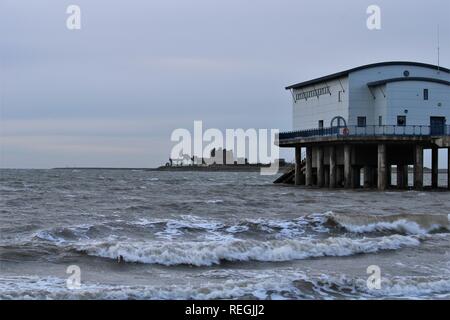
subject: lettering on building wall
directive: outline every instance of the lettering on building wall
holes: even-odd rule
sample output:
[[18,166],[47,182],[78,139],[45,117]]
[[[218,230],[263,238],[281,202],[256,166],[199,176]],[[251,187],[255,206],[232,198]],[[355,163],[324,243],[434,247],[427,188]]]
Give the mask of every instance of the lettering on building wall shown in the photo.
[[296,94],[296,100],[302,100],[302,99],[306,100],[309,98],[315,97],[319,97],[321,95],[331,94],[329,88],[330,87],[323,87],[321,88],[308,91],[301,92]]

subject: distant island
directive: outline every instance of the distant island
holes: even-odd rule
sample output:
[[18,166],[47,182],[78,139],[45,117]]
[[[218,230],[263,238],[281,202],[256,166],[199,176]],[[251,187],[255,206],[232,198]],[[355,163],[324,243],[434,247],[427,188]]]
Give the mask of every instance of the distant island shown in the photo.
[[[269,167],[271,164],[264,164],[222,165],[215,164],[215,165],[204,166],[200,165],[186,165],[166,166],[162,166],[155,168],[144,168],[122,167],[55,167],[50,170],[117,170],[140,171],[193,171],[216,172],[221,172],[225,171],[232,172],[256,172],[265,167]],[[286,162],[281,164],[280,165],[280,173],[283,173],[293,168],[293,164]],[[439,174],[447,174],[447,169],[439,169]],[[424,173],[431,173],[431,169],[424,166]],[[393,173],[397,172],[395,166],[392,170]],[[412,167],[408,172],[413,173]]]
[[[162,166],[155,168],[129,168],[123,167],[119,168],[113,167],[60,167],[52,168],[52,170],[112,170],[145,171],[192,171],[215,172],[221,172],[225,171],[232,172],[258,172],[262,168],[269,167],[271,164],[251,164],[221,165],[215,164],[217,165],[208,165],[204,166],[200,165],[192,165]],[[280,167],[280,172],[284,172],[294,167],[292,164],[287,164]]]

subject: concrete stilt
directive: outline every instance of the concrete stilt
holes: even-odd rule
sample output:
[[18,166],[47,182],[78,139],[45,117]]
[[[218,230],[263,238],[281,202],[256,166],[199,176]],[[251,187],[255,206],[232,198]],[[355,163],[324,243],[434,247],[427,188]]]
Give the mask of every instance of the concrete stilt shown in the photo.
[[438,188],[438,149],[437,147],[433,147],[432,150],[432,187],[433,189]]
[[447,148],[448,155],[447,153],[448,158],[447,173],[447,187],[450,191],[450,148]]
[[386,190],[387,186],[387,164],[386,149],[386,145],[384,144],[379,144],[378,147],[378,189],[381,190]]
[[329,176],[329,187],[332,188],[336,188],[337,179],[336,160],[336,149],[333,145],[331,148],[330,146],[330,153],[329,151],[330,156],[329,163],[330,163]]
[[306,154],[305,173],[305,185],[308,186],[312,186],[312,147],[307,147],[306,150]]
[[351,145],[348,145],[348,144],[344,146],[344,187],[347,188],[351,188],[352,186],[352,179],[351,160]]
[[323,147],[318,147],[317,150],[317,186],[320,188],[324,187],[325,182],[324,177],[325,177],[324,166],[324,151]]
[[301,183],[301,148],[300,146],[296,146],[295,149],[295,185],[300,185]]
[[363,170],[364,180],[364,188],[371,188],[373,185],[372,177],[373,178],[372,172],[372,168],[369,166],[364,166]]
[[423,164],[424,160],[423,153],[423,146],[419,145],[416,145],[415,149],[415,153],[414,174],[414,188],[420,191],[423,187]]

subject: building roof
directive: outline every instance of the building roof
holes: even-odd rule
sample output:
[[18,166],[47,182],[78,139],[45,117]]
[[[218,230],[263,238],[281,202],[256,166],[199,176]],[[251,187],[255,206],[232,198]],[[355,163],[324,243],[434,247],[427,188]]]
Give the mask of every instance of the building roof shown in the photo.
[[326,81],[348,76],[350,73],[365,69],[377,67],[397,65],[425,67],[426,68],[434,69],[450,73],[449,69],[430,64],[416,62],[400,61],[393,61],[389,62],[384,62],[365,65],[347,70],[329,75],[322,77],[302,82],[286,87],[286,90],[295,89],[301,88],[307,86]]
[[393,78],[387,79],[371,82],[367,84],[370,87],[381,85],[383,85],[387,83],[395,82],[410,81],[416,81],[431,82],[438,83],[450,86],[450,82],[445,80],[433,78],[417,77],[402,77],[400,78]]

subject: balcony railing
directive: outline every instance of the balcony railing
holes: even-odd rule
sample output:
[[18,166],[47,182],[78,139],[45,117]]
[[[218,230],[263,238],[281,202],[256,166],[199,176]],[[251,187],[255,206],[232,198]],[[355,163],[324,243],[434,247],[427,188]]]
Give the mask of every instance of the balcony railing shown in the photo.
[[446,136],[450,135],[450,126],[447,125],[443,126],[410,125],[403,126],[391,125],[369,125],[367,126],[357,126],[335,127],[305,130],[300,131],[284,132],[279,134],[279,140],[284,140],[298,138],[304,138],[326,136],[343,136],[341,137],[350,136]]

